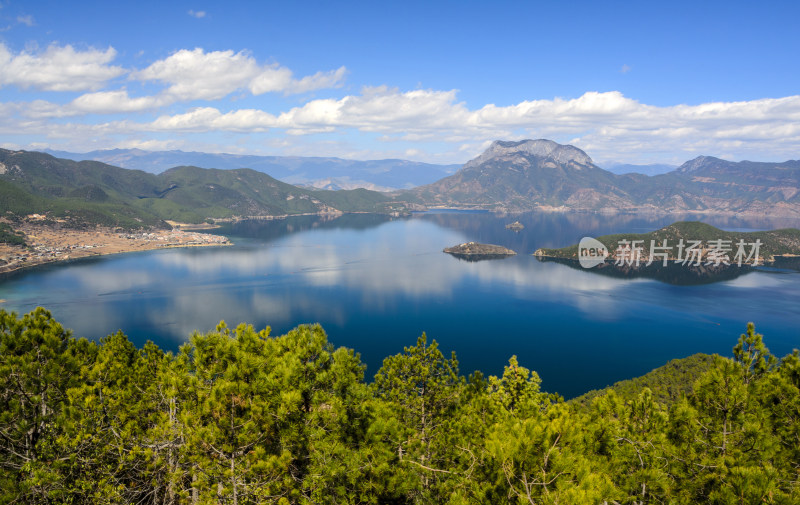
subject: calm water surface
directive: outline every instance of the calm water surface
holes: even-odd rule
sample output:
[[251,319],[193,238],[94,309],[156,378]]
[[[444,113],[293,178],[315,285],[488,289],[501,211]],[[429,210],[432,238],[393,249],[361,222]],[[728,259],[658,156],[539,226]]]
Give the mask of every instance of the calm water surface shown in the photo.
[[[671,359],[700,352],[728,354],[748,321],[753,321],[774,354],[783,355],[800,346],[800,272],[759,270],[728,281],[696,286],[676,286],[645,279],[616,279],[551,262],[540,262],[530,255],[539,247],[561,247],[576,243],[585,235],[649,232],[677,220],[673,217],[602,216],[587,214],[528,214],[511,218],[473,212],[435,212],[394,219],[375,215],[346,215],[329,221],[312,215],[281,220],[238,223],[216,231],[234,239],[234,247],[175,249],[112,256],[35,269],[0,280],[2,307],[22,313],[42,305],[77,336],[99,338],[120,328],[139,346],[149,338],[165,349],[176,350],[194,330],[209,331],[223,318],[230,326],[244,321],[280,334],[301,323],[320,322],[335,345],[351,347],[360,352],[370,378],[384,358],[413,343],[422,332],[437,340],[444,352],[456,351],[464,375],[478,369],[487,374],[500,374],[509,357],[516,354],[523,365],[539,372],[546,390],[559,392],[568,397],[647,372]],[[442,248],[469,240],[504,245],[520,253],[508,259],[469,263],[442,253]],[[702,220],[727,230],[757,230],[800,226],[800,222],[785,220],[747,220],[715,217]],[[517,218],[527,227],[518,234],[503,226]]]

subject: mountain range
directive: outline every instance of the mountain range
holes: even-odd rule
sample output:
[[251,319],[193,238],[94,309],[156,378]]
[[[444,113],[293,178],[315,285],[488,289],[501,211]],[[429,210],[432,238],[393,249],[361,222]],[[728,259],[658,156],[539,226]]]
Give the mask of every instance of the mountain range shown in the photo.
[[225,154],[179,151],[147,151],[139,149],[114,149],[79,153],[60,151],[46,151],[54,156],[75,161],[92,160],[120,167],[159,174],[173,167],[188,165],[205,168],[228,169],[248,168],[268,174],[277,179],[291,184],[331,190],[363,188],[378,191],[405,189],[433,182],[458,170],[460,165],[438,165],[398,159],[389,159],[364,161],[327,157],[269,156]]
[[663,174],[670,172],[676,169],[677,167],[673,165],[663,164],[637,164],[615,163],[609,163],[604,165],[601,167],[610,172],[618,174],[636,173],[651,176]]
[[[553,211],[711,213],[763,216],[800,217],[800,160],[779,163],[733,162],[706,156],[697,157],[668,173],[652,176],[634,173],[614,174],[597,166],[583,150],[547,140],[499,141],[451,175],[411,189],[377,192],[362,188],[349,190],[320,190],[292,185],[250,168],[225,169],[178,165],[157,174],[135,169],[127,169],[96,161],[75,161],[37,152],[0,150],[0,209],[5,215],[18,216],[38,213],[73,222],[127,227],[166,226],[165,221],[194,222],[245,217],[348,212],[375,212],[397,214],[433,207],[485,209],[498,212]],[[297,158],[296,167],[313,165],[318,159]],[[405,162],[418,169],[422,165],[396,160],[394,172]],[[364,167],[378,162],[359,162]]]
[[479,208],[497,211],[516,212],[531,210],[572,210],[608,212],[711,213],[792,217],[800,217],[800,161],[792,160],[780,163],[732,162],[701,155],[668,173],[654,176],[633,173],[614,174],[597,166],[585,152],[573,146],[563,145],[547,140],[526,140],[516,142],[496,141],[480,156],[465,164],[458,172],[433,183],[410,190],[411,197],[406,198],[429,206]]

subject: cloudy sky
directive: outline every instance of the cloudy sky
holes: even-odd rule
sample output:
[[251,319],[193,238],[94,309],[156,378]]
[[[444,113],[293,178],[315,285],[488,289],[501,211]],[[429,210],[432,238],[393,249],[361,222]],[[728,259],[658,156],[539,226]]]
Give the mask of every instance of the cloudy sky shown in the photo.
[[797,32],[800,2],[618,2],[612,1],[442,2],[286,2],[86,2],[0,0],[0,147],[30,149],[52,148],[77,152],[112,148],[173,149],[254,154],[335,156],[358,159],[399,158],[438,163],[461,163],[475,157],[494,139],[548,138],[584,149],[597,163],[680,163],[701,154],[737,160],[775,161],[800,158],[800,42]]

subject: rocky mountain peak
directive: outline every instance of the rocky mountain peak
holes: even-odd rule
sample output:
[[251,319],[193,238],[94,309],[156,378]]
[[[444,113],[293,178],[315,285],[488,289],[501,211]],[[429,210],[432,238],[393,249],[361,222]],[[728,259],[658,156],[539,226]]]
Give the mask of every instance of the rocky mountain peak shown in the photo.
[[717,161],[722,161],[717,158],[709,156],[698,156],[696,158],[686,162],[676,169],[676,171],[682,173],[686,173],[693,172],[702,168]]
[[543,139],[533,140],[528,139],[520,141],[494,141],[486,151],[466,165],[478,165],[491,159],[508,157],[516,155],[525,155],[551,159],[556,162],[562,164],[573,162],[583,165],[588,165],[593,163],[590,157],[583,151],[571,145],[562,145],[550,140]]

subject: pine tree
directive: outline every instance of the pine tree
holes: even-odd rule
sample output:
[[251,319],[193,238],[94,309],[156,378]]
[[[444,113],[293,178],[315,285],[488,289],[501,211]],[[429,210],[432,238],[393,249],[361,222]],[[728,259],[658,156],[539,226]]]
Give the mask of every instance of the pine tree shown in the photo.
[[393,441],[401,471],[409,476],[409,484],[414,487],[409,490],[414,502],[421,503],[436,501],[436,488],[452,474],[453,448],[445,443],[447,424],[458,408],[463,381],[458,374],[458,362],[453,352],[450,359],[444,358],[435,340],[429,346],[424,332],[415,345],[404,348],[404,353],[386,358],[375,377],[374,386],[376,395],[391,406],[403,429]]
[[516,355],[509,358],[509,363],[505,368],[502,378],[491,376],[489,380],[489,391],[490,397],[497,405],[501,409],[509,414],[519,417],[528,417],[535,414],[544,407],[545,397],[540,394],[540,388],[541,380],[536,372],[531,372],[526,368],[519,365]]
[[84,340],[76,341],[44,308],[40,307],[20,318],[16,314],[0,310],[0,503],[47,503],[62,501],[68,496],[64,475],[70,468],[71,453],[60,442],[66,426],[63,416],[68,400],[67,391],[78,384],[81,367],[92,361],[96,347]]
[[278,424],[301,399],[296,391],[277,391],[270,387],[267,376],[276,363],[269,359],[268,348],[269,328],[257,333],[251,326],[240,325],[233,332],[222,322],[215,331],[204,335],[195,333],[187,344],[182,347],[179,358],[191,377],[189,384],[191,395],[181,415],[186,432],[190,463],[192,501],[196,503],[231,503],[235,505],[284,496],[291,490],[294,484],[288,466],[292,455],[282,449],[277,435]]

